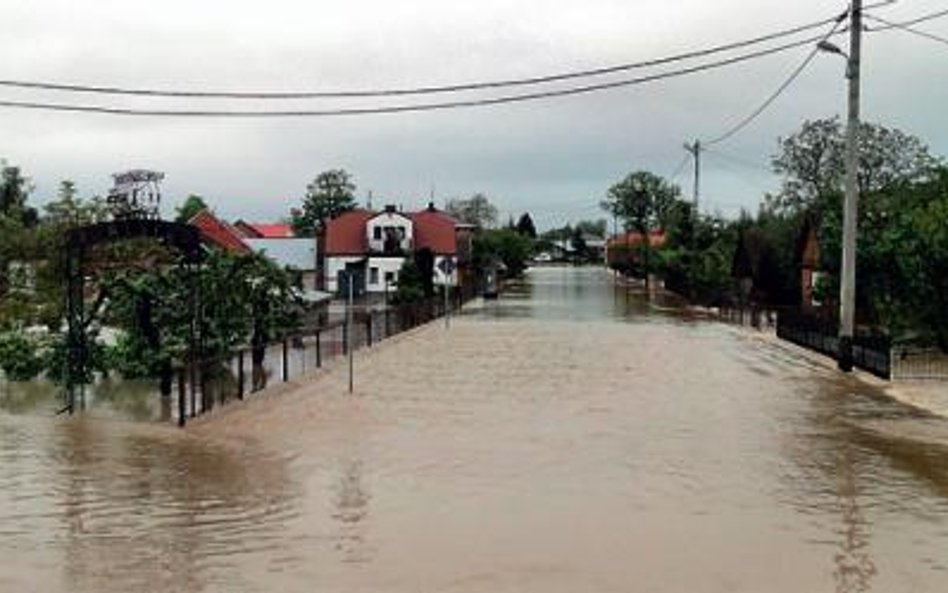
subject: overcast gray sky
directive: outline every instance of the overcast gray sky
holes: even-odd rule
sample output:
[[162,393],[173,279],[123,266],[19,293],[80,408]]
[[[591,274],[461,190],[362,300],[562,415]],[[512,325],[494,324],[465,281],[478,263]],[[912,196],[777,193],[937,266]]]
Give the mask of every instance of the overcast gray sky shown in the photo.
[[[283,217],[300,200],[306,184],[321,170],[342,167],[353,173],[361,200],[372,189],[377,201],[420,206],[433,188],[437,202],[478,192],[487,193],[505,215],[531,212],[541,229],[603,214],[595,207],[609,186],[629,171],[644,168],[669,177],[684,158],[683,142],[716,136],[750,112],[782,82],[810,50],[805,47],[755,61],[675,79],[596,93],[520,104],[423,113],[336,118],[241,120],[142,118],[0,109],[0,157],[21,167],[34,181],[38,202],[53,194],[60,179],[75,179],[83,196],[107,191],[114,171],[146,167],[166,172],[165,201],[172,206],[190,192],[202,194],[221,215],[262,221]],[[0,5],[0,78],[193,90],[276,91],[403,87],[531,76],[642,60],[742,39],[825,18],[846,8],[839,1],[695,0],[429,1],[423,0],[213,1],[175,0],[7,0]],[[844,60],[821,54],[793,86],[747,129],[703,157],[702,209],[733,215],[741,206],[754,210],[764,192],[775,189],[777,181],[767,170],[779,136],[791,135],[804,120],[845,114]],[[869,33],[864,42],[864,117],[922,137],[938,155],[948,155],[948,83],[948,46],[895,30]],[[135,107],[276,109],[388,104],[377,100],[258,102],[102,97],[0,88],[0,99],[105,104]],[[944,1],[903,0],[873,12],[889,20],[905,20],[948,7]],[[948,37],[947,18],[918,25],[921,30]],[[691,193],[690,163],[673,179]]]

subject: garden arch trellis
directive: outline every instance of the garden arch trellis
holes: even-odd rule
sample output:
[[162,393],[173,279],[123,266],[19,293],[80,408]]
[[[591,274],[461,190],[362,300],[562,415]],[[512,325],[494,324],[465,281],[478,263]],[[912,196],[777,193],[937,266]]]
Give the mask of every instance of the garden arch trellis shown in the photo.
[[67,278],[66,301],[67,332],[66,337],[66,356],[64,378],[66,402],[62,412],[74,413],[77,402],[77,390],[82,390],[90,374],[90,353],[87,330],[94,317],[86,311],[85,297],[87,260],[90,250],[95,246],[142,238],[152,239],[179,252],[182,256],[177,265],[188,267],[191,318],[187,362],[192,368],[200,352],[201,305],[200,270],[204,254],[200,231],[192,225],[150,218],[145,215],[133,216],[71,229],[65,233],[65,267]]

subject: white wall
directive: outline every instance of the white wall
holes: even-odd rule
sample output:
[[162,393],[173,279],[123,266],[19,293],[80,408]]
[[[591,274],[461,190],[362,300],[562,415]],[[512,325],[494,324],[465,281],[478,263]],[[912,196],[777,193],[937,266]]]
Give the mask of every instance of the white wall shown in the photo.
[[[391,212],[383,212],[368,221],[366,225],[366,231],[369,249],[375,252],[381,252],[384,250],[385,228],[404,228],[404,235],[400,243],[400,248],[406,252],[411,252],[413,241],[413,223],[410,219],[400,214]],[[379,229],[379,239],[376,238],[376,229]]]
[[[380,293],[384,293],[385,289],[385,281],[386,273],[391,274],[391,280],[388,287],[391,293],[396,289],[398,278],[398,274],[406,258],[396,257],[370,257],[368,263],[366,277],[366,288],[367,292]],[[377,269],[377,282],[373,283],[373,268]]]
[[[393,293],[397,286],[398,274],[405,260],[403,257],[384,257],[378,256],[369,258],[366,268],[366,291],[370,293],[385,293],[385,273],[390,273],[392,278],[387,289]],[[327,258],[326,265],[326,290],[334,294],[337,289],[337,275],[339,271],[345,270],[346,264],[361,261],[362,257],[356,256],[334,257]],[[436,256],[433,280],[434,284],[439,286],[445,284],[446,280],[449,286],[457,286],[458,274],[456,268],[451,275],[446,278],[439,268],[440,262],[448,256]],[[377,282],[373,282],[372,268],[377,269]],[[450,259],[454,259],[456,264],[456,258],[450,256]]]

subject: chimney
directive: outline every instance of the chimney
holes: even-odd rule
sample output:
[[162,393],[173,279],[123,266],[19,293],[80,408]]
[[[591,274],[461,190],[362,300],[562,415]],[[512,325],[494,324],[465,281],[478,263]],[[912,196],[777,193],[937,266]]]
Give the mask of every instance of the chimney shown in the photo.
[[389,204],[385,205],[384,210],[387,213],[394,213],[396,212],[396,208],[394,204]]
[[428,211],[430,212],[434,212],[437,210],[433,201],[429,201],[427,208]]

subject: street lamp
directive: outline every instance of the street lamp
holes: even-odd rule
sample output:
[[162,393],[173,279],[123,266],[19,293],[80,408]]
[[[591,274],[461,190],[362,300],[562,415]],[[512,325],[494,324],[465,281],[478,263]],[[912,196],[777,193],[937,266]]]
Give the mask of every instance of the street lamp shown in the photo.
[[817,48],[823,51],[844,56],[847,60],[848,98],[848,109],[845,158],[845,196],[843,212],[843,237],[840,288],[840,310],[838,356],[838,368],[845,372],[851,371],[853,366],[853,346],[855,307],[855,277],[858,198],[858,143],[860,84],[860,67],[862,20],[862,0],[853,0],[850,13],[850,50],[848,55],[835,45],[825,40],[818,43]]

